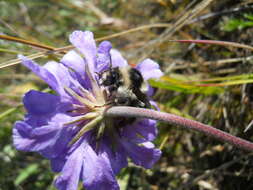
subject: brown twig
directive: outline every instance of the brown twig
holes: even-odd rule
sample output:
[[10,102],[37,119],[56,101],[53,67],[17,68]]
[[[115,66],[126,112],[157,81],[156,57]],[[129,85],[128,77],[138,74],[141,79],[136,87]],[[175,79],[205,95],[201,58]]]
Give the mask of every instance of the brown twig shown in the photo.
[[34,42],[26,40],[19,38],[14,37],[6,35],[1,35],[0,33],[0,39],[11,41],[17,42],[29,45],[40,48],[46,50],[51,50],[51,51],[55,50],[55,48],[50,46]]

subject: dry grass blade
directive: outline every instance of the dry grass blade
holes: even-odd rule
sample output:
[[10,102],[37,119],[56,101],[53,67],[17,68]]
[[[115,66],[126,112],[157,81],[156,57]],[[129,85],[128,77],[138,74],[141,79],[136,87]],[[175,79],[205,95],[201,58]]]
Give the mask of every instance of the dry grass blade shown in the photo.
[[[15,65],[21,63],[21,60],[19,59],[14,59],[9,61],[8,61],[1,64],[0,65],[0,69]],[[40,52],[42,53],[37,53],[27,56],[27,58],[31,59],[31,60],[45,56],[46,52]]]
[[[11,37],[9,36],[7,39],[5,35],[2,35],[2,39],[13,41],[30,45],[37,47],[43,48],[50,51],[46,51],[33,54],[26,56],[30,59],[36,59],[44,56],[48,54],[52,54],[58,52],[64,52],[72,49],[75,48],[71,45],[59,48],[54,48],[49,46],[45,46],[40,44],[38,44],[25,40],[17,38]],[[118,37],[125,35],[129,33],[136,32],[142,30],[144,30],[150,28],[161,28],[168,27],[172,26],[170,24],[162,23],[158,23],[156,24],[144,25],[124,31],[120,32],[110,35],[95,39],[97,40],[95,41],[101,41],[110,39]],[[21,61],[18,59],[14,59],[0,64],[0,69],[3,68],[10,66],[12,66],[20,63]],[[1,34],[0,37],[1,39]]]
[[[182,16],[178,17],[177,21],[173,24],[167,29],[157,38],[149,42],[144,46],[131,55],[131,57],[137,57],[135,56],[141,53],[144,52],[141,59],[147,55],[150,55],[154,50],[156,46],[167,40],[174,34],[191,20],[195,17],[203,10],[213,2],[215,0],[204,0],[194,7],[196,8],[190,9],[190,10],[185,12]],[[143,50],[147,48],[149,49],[144,51]]]
[[168,40],[171,42],[189,43],[206,44],[218,45],[223,46],[229,46],[239,48],[247,49],[253,51],[253,47],[248,45],[235,42],[222,41],[214,40]]
[[55,48],[50,46],[34,42],[27,40],[26,40],[19,38],[14,37],[6,35],[1,35],[0,33],[0,39],[5,40],[17,42],[24,44],[30,45],[38,48],[49,50],[55,50]]

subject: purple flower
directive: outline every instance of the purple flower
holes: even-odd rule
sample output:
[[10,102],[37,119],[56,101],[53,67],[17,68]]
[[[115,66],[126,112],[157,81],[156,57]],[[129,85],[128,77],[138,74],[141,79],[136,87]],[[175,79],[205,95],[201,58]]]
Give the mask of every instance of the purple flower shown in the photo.
[[[115,177],[123,167],[127,167],[127,158],[130,158],[137,165],[147,168],[151,168],[154,163],[158,160],[161,154],[160,150],[156,149],[151,142],[157,136],[156,121],[148,119],[137,120],[133,123],[122,126],[115,126],[114,124],[117,119],[105,118],[103,114],[108,104],[108,98],[105,93],[105,87],[99,85],[99,73],[109,69],[111,63],[113,67],[122,67],[127,66],[127,62],[117,50],[111,49],[111,44],[106,41],[102,42],[97,49],[92,32],[75,31],[70,36],[70,41],[77,49],[79,53],[73,50],[69,52],[63,57],[59,63],[53,61],[41,66],[23,56],[18,56],[22,60],[22,64],[31,70],[49,85],[57,94],[52,94],[31,90],[24,95],[23,102],[26,109],[27,113],[23,121],[16,121],[13,131],[13,138],[15,147],[19,150],[37,152],[51,161],[52,171],[61,173],[55,181],[55,186],[61,190],[76,190],[80,179],[86,189],[98,190],[117,190],[119,187]],[[143,75],[144,80],[160,77],[162,74],[157,63],[149,59],[147,59],[137,65],[136,69]]]

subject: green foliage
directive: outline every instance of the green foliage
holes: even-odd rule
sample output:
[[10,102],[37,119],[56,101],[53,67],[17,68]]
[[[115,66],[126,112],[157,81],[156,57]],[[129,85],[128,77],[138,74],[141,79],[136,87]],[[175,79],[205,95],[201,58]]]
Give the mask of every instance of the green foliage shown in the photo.
[[38,164],[29,164],[31,165],[27,165],[29,166],[21,170],[19,174],[15,180],[14,182],[15,186],[17,186],[21,184],[23,182],[30,176],[37,173],[38,171]]
[[245,28],[253,27],[253,14],[244,14],[243,16],[244,18],[242,19],[232,18],[227,21],[223,27],[223,30],[227,32],[231,32],[237,30],[241,30]]
[[191,94],[196,93],[208,95],[215,94],[219,94],[224,92],[224,89],[220,87],[212,86],[200,86],[195,83],[188,83],[187,81],[188,79],[179,75],[176,75],[176,78],[167,77],[167,76],[164,77],[159,80],[150,80],[151,87],[152,86],[161,89],[171,90],[174,91]]

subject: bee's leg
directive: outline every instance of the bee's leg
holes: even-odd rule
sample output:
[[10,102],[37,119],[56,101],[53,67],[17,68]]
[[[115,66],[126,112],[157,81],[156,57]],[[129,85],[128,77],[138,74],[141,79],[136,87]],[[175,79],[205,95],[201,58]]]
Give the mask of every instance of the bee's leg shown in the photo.
[[147,108],[151,108],[151,105],[147,96],[147,95],[140,91],[142,90],[139,89],[133,89],[133,93],[134,92],[138,99],[139,100],[146,105],[143,107]]

